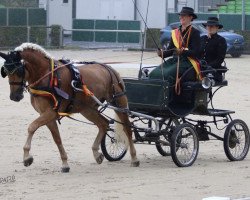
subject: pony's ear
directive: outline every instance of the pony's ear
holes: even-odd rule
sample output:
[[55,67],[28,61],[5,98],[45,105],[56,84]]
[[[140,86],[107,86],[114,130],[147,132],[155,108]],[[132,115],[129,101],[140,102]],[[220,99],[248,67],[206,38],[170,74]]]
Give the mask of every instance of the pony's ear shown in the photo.
[[1,75],[4,79],[7,75],[5,71],[4,68],[4,67],[1,67]]
[[8,56],[7,54],[0,52],[0,56],[4,59],[7,60]]

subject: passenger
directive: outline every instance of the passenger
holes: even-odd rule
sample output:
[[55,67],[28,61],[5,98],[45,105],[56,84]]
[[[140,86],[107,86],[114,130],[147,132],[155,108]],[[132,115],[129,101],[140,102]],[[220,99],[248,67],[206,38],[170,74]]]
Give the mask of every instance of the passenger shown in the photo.
[[[218,18],[216,17],[209,17],[206,24],[205,22],[203,25],[207,30],[207,35],[202,36],[201,39],[201,46],[200,55],[201,59],[205,60],[208,66],[210,66],[215,69],[223,69],[222,64],[224,61],[226,53],[227,47],[226,41],[223,37],[218,34],[219,29],[223,28],[223,25],[220,24]],[[218,71],[214,73],[215,79],[217,81],[222,81],[223,77],[222,76],[222,71]]]
[[[200,32],[191,25],[192,21],[197,18],[197,16],[192,8],[188,7],[183,7],[179,14],[180,24],[181,24],[179,28],[172,31],[172,36],[168,47],[164,52],[162,49],[157,52],[158,56],[165,58],[173,56],[173,58],[168,59],[163,65],[161,70],[161,66],[156,67],[149,75],[149,78],[154,79],[162,79],[162,68],[163,70],[164,79],[169,81],[171,84],[175,82],[176,78],[180,77],[185,73],[182,79],[186,81],[189,80],[196,81],[194,80],[200,79],[200,68],[199,63],[197,59],[199,55],[200,49]],[[180,59],[179,66],[179,74],[175,75],[177,71],[178,55]]]

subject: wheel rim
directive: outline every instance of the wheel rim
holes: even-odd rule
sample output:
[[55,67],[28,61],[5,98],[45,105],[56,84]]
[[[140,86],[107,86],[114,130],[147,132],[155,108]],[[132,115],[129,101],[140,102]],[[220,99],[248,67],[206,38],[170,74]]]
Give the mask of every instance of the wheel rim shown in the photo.
[[182,165],[188,165],[192,163],[196,158],[197,153],[198,149],[198,141],[197,136],[195,132],[192,128],[186,127],[179,131],[177,136],[176,138],[175,145],[176,155],[179,161]]
[[105,143],[106,149],[108,154],[113,158],[115,159],[118,158],[123,155],[126,151],[126,144],[117,140],[118,137],[117,134],[112,131],[110,131],[106,134]]
[[234,158],[239,159],[240,159],[245,156],[248,150],[247,145],[249,143],[248,139],[249,140],[245,126],[240,123],[236,123],[236,124],[232,126],[228,139],[228,148],[230,153]]

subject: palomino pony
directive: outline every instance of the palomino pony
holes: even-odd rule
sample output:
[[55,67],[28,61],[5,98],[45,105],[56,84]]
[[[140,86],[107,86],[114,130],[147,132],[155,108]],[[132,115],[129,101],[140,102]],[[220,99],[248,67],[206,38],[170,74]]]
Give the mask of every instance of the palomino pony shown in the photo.
[[[45,125],[48,127],[59,150],[62,161],[62,172],[69,172],[69,166],[67,160],[67,155],[64,149],[56,121],[60,117],[59,113],[67,110],[70,114],[75,113],[79,113],[97,126],[99,130],[98,134],[92,146],[93,155],[97,163],[101,164],[104,158],[103,154],[99,152],[99,147],[102,139],[106,133],[109,126],[109,122],[98,110],[98,104],[87,94],[83,92],[75,92],[71,86],[72,76],[69,68],[64,65],[59,61],[54,60],[43,48],[38,45],[30,43],[24,43],[7,54],[0,52],[0,56],[6,60],[1,70],[2,77],[8,76],[10,87],[10,99],[14,101],[19,102],[23,97],[23,93],[26,86],[31,95],[31,103],[34,109],[41,115],[31,123],[28,128],[28,135],[27,140],[23,148],[24,152],[23,160],[24,166],[28,166],[32,164],[33,158],[30,153],[32,137],[38,128]],[[109,66],[101,64],[94,63],[77,67],[81,75],[85,87],[88,87],[87,91],[91,91],[101,102],[107,101],[111,104],[121,108],[127,108],[128,104],[127,98],[124,94],[124,84],[121,78],[117,72]],[[124,133],[123,136],[127,137],[128,145],[130,149],[131,161],[131,166],[139,167],[139,161],[136,156],[136,151],[132,139],[132,134],[130,122],[127,114],[123,112],[115,112],[122,124]],[[60,103],[58,103],[57,95],[52,91],[55,84],[64,94],[68,94],[69,98],[60,98]],[[55,76],[59,78],[54,81]],[[41,88],[47,88],[42,90]],[[28,87],[26,85],[27,81]]]

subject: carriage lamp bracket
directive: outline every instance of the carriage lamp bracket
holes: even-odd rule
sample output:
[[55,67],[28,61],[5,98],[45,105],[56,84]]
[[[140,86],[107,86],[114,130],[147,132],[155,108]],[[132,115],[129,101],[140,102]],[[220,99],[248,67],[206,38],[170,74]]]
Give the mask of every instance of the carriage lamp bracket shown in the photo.
[[229,120],[227,116],[226,115],[223,119],[223,122],[226,124],[228,124]]

